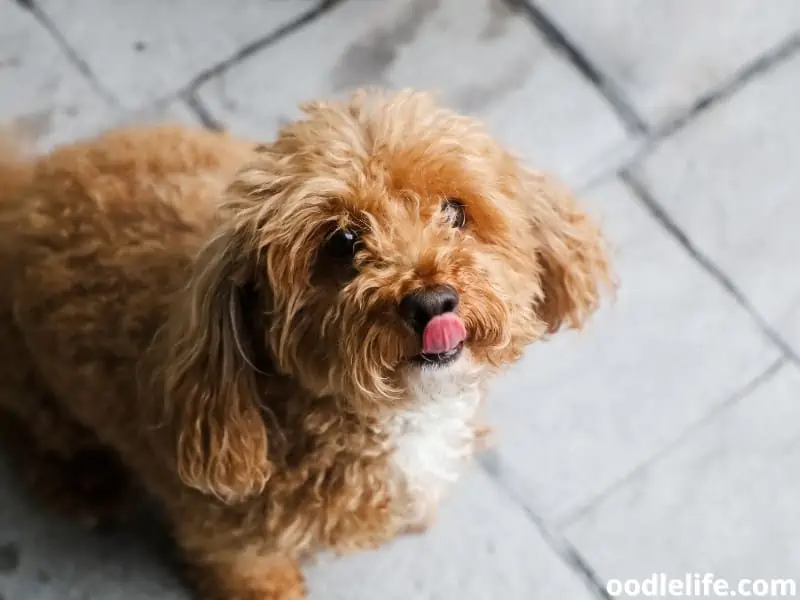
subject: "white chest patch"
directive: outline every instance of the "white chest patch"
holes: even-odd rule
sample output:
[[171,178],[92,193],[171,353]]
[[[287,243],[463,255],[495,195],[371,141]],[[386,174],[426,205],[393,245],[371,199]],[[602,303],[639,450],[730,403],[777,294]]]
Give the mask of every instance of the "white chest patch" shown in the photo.
[[475,439],[474,421],[481,397],[479,372],[467,357],[462,357],[453,365],[443,368],[424,368],[412,374],[408,382],[413,408],[395,414],[388,420],[389,438],[393,448],[393,462],[410,496],[408,504],[402,508],[402,518],[411,522],[423,521],[436,504],[447,487],[456,480],[473,452]]

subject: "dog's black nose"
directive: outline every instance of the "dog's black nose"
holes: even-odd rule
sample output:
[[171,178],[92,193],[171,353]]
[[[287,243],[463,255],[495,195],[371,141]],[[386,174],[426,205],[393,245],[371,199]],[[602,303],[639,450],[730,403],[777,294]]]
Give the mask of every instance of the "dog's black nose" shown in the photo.
[[430,320],[439,315],[455,311],[458,306],[459,300],[458,295],[454,289],[447,285],[439,285],[417,291],[405,297],[401,302],[399,308],[401,316],[412,329],[421,334]]

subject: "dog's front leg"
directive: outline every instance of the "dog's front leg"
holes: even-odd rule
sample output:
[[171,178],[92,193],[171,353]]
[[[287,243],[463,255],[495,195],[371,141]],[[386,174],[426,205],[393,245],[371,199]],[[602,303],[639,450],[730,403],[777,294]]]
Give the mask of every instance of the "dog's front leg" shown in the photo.
[[260,555],[248,549],[240,552],[221,556],[190,558],[189,570],[190,582],[196,591],[198,600],[300,600],[306,597],[306,590],[303,576],[296,561],[278,554]]

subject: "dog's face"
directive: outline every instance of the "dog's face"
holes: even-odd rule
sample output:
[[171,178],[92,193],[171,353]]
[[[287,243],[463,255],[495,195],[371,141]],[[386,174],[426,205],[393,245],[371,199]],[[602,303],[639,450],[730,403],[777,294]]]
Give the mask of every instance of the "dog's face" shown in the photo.
[[[393,96],[358,94],[343,104],[313,104],[305,107],[306,118],[284,128],[275,142],[261,148],[259,159],[239,174],[227,206],[231,222],[204,253],[212,265],[201,270],[210,289],[197,294],[228,299],[211,319],[223,322],[222,330],[204,342],[228,341],[234,354],[245,355],[255,348],[265,348],[275,367],[314,394],[338,395],[360,410],[379,409],[403,401],[407,377],[417,369],[445,369],[458,360],[468,360],[479,367],[496,367],[517,359],[526,345],[566,322],[577,327],[597,306],[599,285],[609,276],[600,233],[566,195],[542,177],[524,169],[473,120],[437,107],[427,95],[403,93]],[[255,323],[240,315],[253,308],[260,317]],[[220,281],[232,281],[228,296],[219,293]],[[247,297],[251,309],[239,305]]]
[[262,159],[240,175],[233,208],[247,223],[269,291],[268,344],[279,367],[314,392],[376,400],[402,397],[404,374],[415,368],[444,368],[463,354],[478,364],[500,365],[518,358],[524,346],[557,326],[562,318],[576,318],[595,307],[598,279],[606,275],[598,233],[561,198],[547,196],[539,178],[525,171],[489,137],[477,122],[436,107],[426,95],[403,94],[390,97],[358,95],[345,105],[316,104],[306,107],[307,118],[286,127],[275,143],[263,149]]

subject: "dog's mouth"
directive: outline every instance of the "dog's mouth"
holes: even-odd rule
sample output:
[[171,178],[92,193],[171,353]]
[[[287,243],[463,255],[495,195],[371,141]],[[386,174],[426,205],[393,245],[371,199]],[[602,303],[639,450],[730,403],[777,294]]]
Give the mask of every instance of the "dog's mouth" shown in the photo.
[[462,352],[467,335],[463,320],[453,312],[447,312],[431,318],[423,330],[421,336],[421,352],[412,360],[418,364],[436,366],[444,366],[456,360]]
[[440,367],[448,365],[456,361],[463,351],[465,342],[461,341],[453,348],[444,352],[434,353],[420,353],[411,359],[412,363],[422,366],[427,366]]

